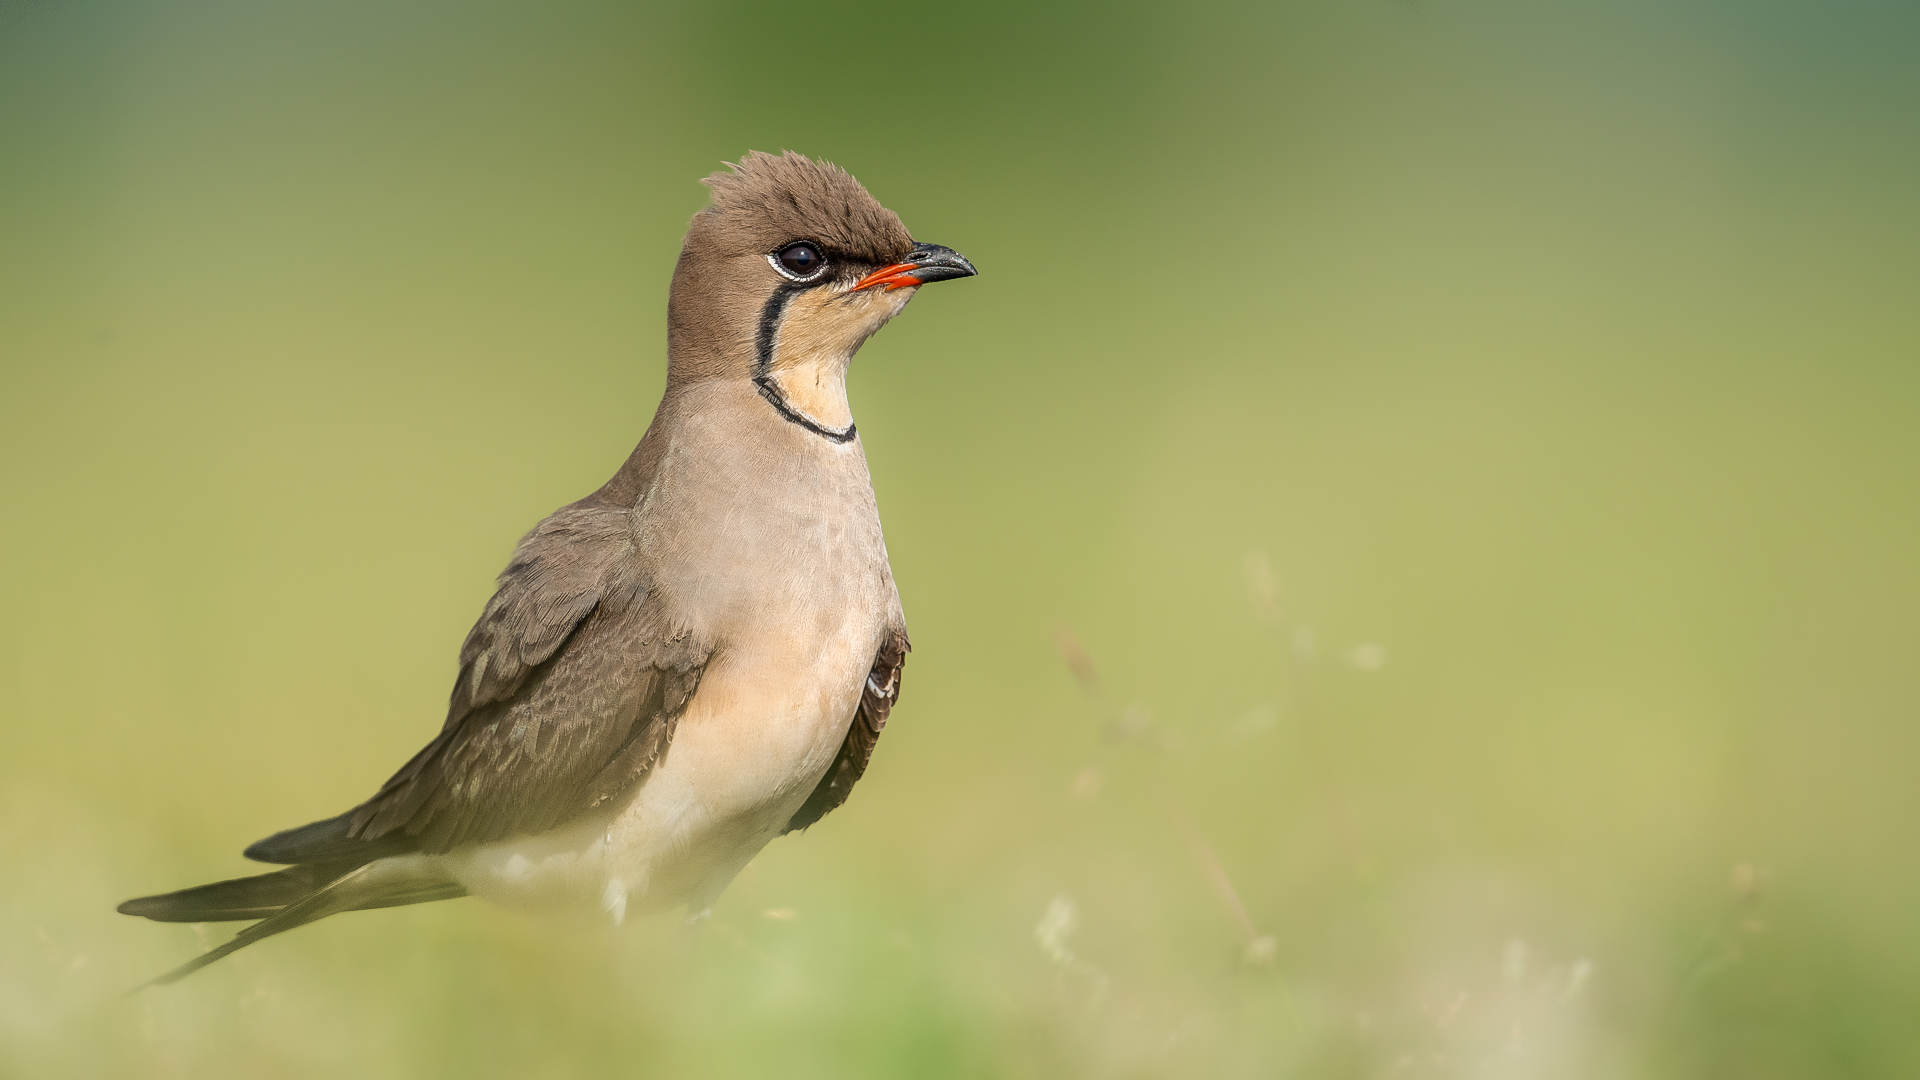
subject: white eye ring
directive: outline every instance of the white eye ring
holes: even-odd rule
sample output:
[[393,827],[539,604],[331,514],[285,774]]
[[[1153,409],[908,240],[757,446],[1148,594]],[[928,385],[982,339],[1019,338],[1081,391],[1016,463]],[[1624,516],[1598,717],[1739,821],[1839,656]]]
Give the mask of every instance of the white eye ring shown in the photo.
[[[812,282],[820,279],[828,270],[829,260],[815,245],[805,242],[796,242],[785,245],[777,251],[768,253],[764,256],[773,269],[788,280],[800,283]],[[803,275],[797,274],[784,266],[780,260],[781,254],[797,246],[805,246],[814,252],[820,264],[813,272]]]

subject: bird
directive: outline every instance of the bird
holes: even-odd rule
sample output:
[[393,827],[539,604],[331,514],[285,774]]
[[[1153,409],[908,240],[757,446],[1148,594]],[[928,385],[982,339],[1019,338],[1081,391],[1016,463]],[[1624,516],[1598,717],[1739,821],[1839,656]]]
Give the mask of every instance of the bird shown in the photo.
[[255,921],[229,940],[143,985],[169,984],[245,946],[337,913],[473,896],[511,907],[571,910],[613,920],[681,907],[695,923],[750,860],[775,837],[806,828],[848,800],[898,699],[910,643],[861,440],[846,397],[846,373],[857,350],[929,283],[975,276],[975,266],[951,248],[915,241],[902,222],[841,167],[788,151],[749,154],[705,179],[711,202],[692,217],[669,287],[666,389],[638,446],[603,487],[549,515],[520,540],[463,646],[441,730],[367,800],[340,815],[276,833],[245,848],[245,857],[285,869],[126,901],[119,912],[163,922]]

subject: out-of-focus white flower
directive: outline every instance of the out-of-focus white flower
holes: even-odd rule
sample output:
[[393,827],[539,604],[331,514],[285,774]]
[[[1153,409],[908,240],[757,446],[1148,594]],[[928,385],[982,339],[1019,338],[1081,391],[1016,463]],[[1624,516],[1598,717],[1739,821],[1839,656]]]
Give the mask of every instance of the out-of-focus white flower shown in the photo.
[[1066,945],[1067,940],[1077,928],[1078,912],[1072,901],[1063,894],[1053,898],[1034,931],[1035,937],[1044,955],[1054,964],[1068,968],[1075,964],[1076,959]]

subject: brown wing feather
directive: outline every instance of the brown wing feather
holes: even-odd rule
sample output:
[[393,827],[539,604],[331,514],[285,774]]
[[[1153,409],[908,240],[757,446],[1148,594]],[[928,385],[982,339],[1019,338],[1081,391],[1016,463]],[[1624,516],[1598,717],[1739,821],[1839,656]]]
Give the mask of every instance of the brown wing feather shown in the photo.
[[905,631],[893,631],[881,647],[868,677],[861,701],[837,756],[805,803],[782,832],[790,832],[806,828],[846,801],[854,785],[862,776],[892,708],[899,698],[906,655],[911,649]]
[[577,505],[554,514],[521,541],[494,594],[462,647],[460,671],[442,732],[352,814],[347,835],[367,842],[399,834],[426,853],[441,853],[461,844],[545,831],[632,789],[659,759],[705,665],[707,649],[664,618],[636,564],[627,510]]

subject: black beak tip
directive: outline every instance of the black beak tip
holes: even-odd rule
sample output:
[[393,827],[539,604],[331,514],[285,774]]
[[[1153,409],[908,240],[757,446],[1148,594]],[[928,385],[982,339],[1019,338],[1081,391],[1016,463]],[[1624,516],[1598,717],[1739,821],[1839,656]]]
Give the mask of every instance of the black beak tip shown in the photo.
[[954,250],[940,245],[920,243],[916,245],[902,261],[914,264],[916,268],[908,273],[923,284],[938,281],[975,276],[978,272],[971,262]]

